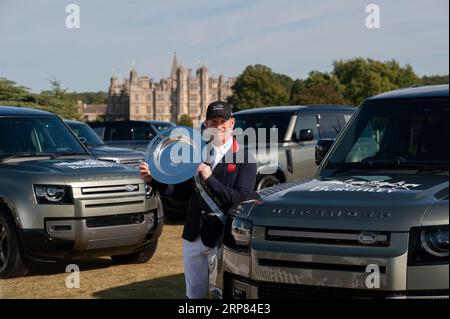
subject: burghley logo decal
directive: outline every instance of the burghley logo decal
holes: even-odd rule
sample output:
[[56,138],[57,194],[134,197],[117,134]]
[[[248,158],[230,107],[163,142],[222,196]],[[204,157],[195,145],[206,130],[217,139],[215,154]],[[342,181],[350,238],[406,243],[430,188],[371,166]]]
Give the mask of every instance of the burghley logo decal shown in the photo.
[[110,168],[118,165],[115,165],[117,164],[107,162],[103,162],[92,160],[84,160],[86,161],[68,162],[63,162],[54,164],[54,166],[61,167],[66,167],[70,168],[74,170],[90,168]]
[[310,190],[312,192],[322,191],[327,192],[363,192],[386,193],[392,193],[398,190],[411,190],[411,188],[416,188],[422,185],[418,184],[408,184],[404,181],[393,183],[382,181],[358,181],[351,179],[343,182],[337,181],[324,181],[323,183],[327,184],[336,185],[336,187],[326,185],[322,186],[315,187]]

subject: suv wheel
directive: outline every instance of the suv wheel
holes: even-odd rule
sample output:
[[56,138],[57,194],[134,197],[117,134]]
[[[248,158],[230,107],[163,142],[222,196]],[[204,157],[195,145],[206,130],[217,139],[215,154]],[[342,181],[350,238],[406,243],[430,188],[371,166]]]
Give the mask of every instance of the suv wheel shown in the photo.
[[150,247],[143,251],[136,253],[125,255],[123,255],[111,256],[111,259],[117,264],[134,264],[145,263],[149,261],[153,256],[156,251],[158,241],[155,241],[150,244]]
[[25,262],[25,259],[19,246],[18,234],[17,231],[16,226],[11,216],[4,211],[0,209],[0,278],[5,279],[14,277],[25,276],[28,272],[28,268]]
[[259,175],[257,181],[257,190],[261,190],[267,188],[281,183],[279,179],[276,176],[272,175]]

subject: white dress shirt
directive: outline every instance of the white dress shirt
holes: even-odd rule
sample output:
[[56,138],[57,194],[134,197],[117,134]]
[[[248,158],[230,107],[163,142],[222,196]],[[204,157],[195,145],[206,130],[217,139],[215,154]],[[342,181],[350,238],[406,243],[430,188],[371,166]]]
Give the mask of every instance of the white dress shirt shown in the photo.
[[233,138],[230,138],[226,143],[220,146],[212,145],[213,146],[209,163],[210,163],[211,169],[214,170],[217,165],[222,159],[228,151],[229,151],[233,144]]

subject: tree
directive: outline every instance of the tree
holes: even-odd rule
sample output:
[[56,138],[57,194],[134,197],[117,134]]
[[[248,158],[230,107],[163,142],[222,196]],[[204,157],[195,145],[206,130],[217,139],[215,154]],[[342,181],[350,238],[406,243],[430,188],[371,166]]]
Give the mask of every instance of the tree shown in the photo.
[[420,83],[420,79],[414,72],[410,65],[406,65],[405,67],[401,67],[398,62],[394,60],[383,62],[371,59],[357,58],[349,60],[340,60],[334,62],[334,70],[332,73],[339,81],[343,87],[343,97],[353,102],[353,104],[358,105],[365,99],[371,96],[387,91],[411,86]]
[[299,95],[294,95],[291,101],[292,105],[313,105],[322,104],[327,105],[331,104],[338,105],[350,105],[351,101],[346,100],[336,89],[329,85],[325,84],[314,84],[309,86]]
[[283,86],[287,92],[291,92],[292,86],[294,82],[294,80],[290,77],[286,75],[282,74],[279,74],[275,73],[276,78],[277,77],[280,84],[283,85]]
[[0,104],[7,105],[29,107],[53,112],[67,119],[79,119],[80,115],[74,102],[69,97],[67,93],[67,89],[62,89],[61,84],[58,80],[54,79],[50,80],[51,90],[41,92],[41,94],[35,94],[30,92],[29,89],[19,85],[14,82],[0,77]]
[[295,105],[322,104],[331,104],[348,105],[352,103],[342,96],[343,88],[336,76],[326,73],[316,71],[312,71],[306,80],[296,80],[293,85],[291,91],[290,104]]
[[180,117],[179,122],[178,120],[178,125],[183,126],[189,127],[193,127],[193,122],[192,118],[188,115],[186,114],[182,114]]
[[233,87],[233,94],[228,98],[228,102],[233,104],[237,110],[241,110],[255,107],[259,107],[279,105],[286,105],[289,101],[290,91],[285,87],[290,86],[287,79],[288,77],[273,73],[271,69],[263,65],[258,65],[252,66],[248,66],[244,71],[237,79]]
[[76,105],[70,98],[67,92],[67,88],[63,89],[59,80],[51,79],[50,82],[51,86],[51,90],[44,91],[40,94],[38,98],[38,102],[42,109],[50,111],[55,113],[64,118],[69,119],[80,119],[80,115],[78,112]]
[[0,78],[0,101],[6,104],[5,102],[14,102],[11,104],[18,104],[21,102],[35,102],[35,96],[31,93],[30,93],[28,88],[19,85],[13,81],[9,80],[5,78]]
[[421,80],[421,83],[425,85],[432,85],[449,84],[449,75],[440,75],[442,76],[437,75],[433,75],[431,76],[423,76]]
[[68,93],[68,97],[74,102],[77,103],[80,99],[83,103],[90,104],[107,104],[108,94],[105,92],[97,91],[99,92],[79,92],[81,93],[74,92]]

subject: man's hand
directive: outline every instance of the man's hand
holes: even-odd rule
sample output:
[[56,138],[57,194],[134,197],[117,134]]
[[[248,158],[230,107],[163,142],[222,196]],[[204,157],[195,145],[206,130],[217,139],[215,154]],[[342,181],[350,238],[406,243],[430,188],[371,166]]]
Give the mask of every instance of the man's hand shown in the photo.
[[144,162],[143,162],[139,165],[139,169],[141,177],[146,183],[150,183],[151,182],[153,178],[151,176],[149,169],[148,164]]
[[212,171],[210,166],[206,164],[202,163],[203,164],[200,164],[197,170],[197,172],[202,178],[205,182],[212,174]]

